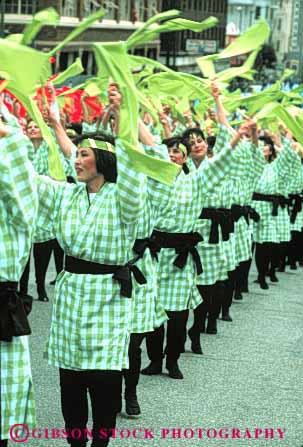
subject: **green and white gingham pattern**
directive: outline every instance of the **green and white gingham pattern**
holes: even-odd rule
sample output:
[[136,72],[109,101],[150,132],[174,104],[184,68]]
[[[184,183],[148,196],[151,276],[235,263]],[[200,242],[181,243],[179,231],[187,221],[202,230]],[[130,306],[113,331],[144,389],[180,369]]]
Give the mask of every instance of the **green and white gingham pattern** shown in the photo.
[[[161,326],[168,318],[166,313],[157,296],[157,280],[156,263],[152,258],[148,248],[144,253],[143,258],[137,261],[136,265],[143,272],[148,284],[140,285],[134,281],[134,287],[135,291],[132,309],[132,318],[131,333],[143,333],[152,331],[157,327]],[[147,181],[147,199],[145,203],[144,212],[142,213],[138,222],[136,238],[139,239],[149,238],[153,230],[159,207],[167,202],[171,196],[172,187],[148,178]],[[160,159],[169,160],[167,149],[165,145],[157,145],[153,147],[143,145],[144,151],[149,155]],[[137,255],[133,253],[134,258]]]
[[[116,145],[118,176],[116,184],[106,182],[90,204],[85,186],[81,184],[76,185],[62,184],[45,177],[38,176],[39,194],[38,238],[40,229],[47,230],[56,237],[60,245],[67,254],[74,257],[103,264],[123,265],[132,258],[132,249],[137,233],[137,224],[144,209],[146,198],[146,178],[132,169],[127,156],[118,139]],[[79,275],[66,272],[62,272],[56,284],[50,336],[47,348],[47,357],[50,364],[69,369],[99,369],[120,370],[128,365],[127,349],[131,324],[132,300],[121,296],[119,284],[112,279],[112,275]]]
[[[0,281],[11,281],[18,282],[24,269],[29,256],[37,210],[37,196],[35,187],[31,182],[34,172],[31,164],[28,159],[26,140],[21,130],[11,127],[11,134],[7,137],[0,139],[0,200],[1,204],[0,211],[0,235],[1,239],[0,254]],[[1,417],[0,430],[2,439],[9,439],[9,428],[15,424],[27,424],[31,427],[35,426],[35,410],[28,344],[28,337],[14,337],[12,343],[0,342],[0,357]]]
[[[197,170],[186,175],[182,171],[179,175],[174,186],[169,203],[161,209],[161,213],[156,224],[156,229],[160,231],[178,233],[183,233],[196,231],[196,224],[204,203],[204,197],[217,187],[228,173],[231,168],[232,162],[232,152],[230,147],[226,147],[218,156],[210,160],[207,166],[200,165]],[[196,287],[196,270],[191,256],[190,255],[185,266],[182,270],[177,268],[173,264],[176,254],[174,249],[162,249],[159,256],[158,271],[158,294],[161,303],[166,310],[178,311],[190,308],[194,308],[202,301]]]
[[[283,186],[287,184],[289,177],[294,170],[297,163],[297,156],[288,143],[285,140],[283,148],[276,159],[272,162],[265,165],[263,172],[256,186],[256,192],[264,194],[286,194],[286,188]],[[279,219],[279,216],[272,216],[272,204],[268,202],[258,201],[253,201],[253,206],[260,215],[261,217],[260,221],[254,224],[253,240],[258,243],[271,242],[279,243],[281,235],[284,235],[283,226],[287,225],[289,229],[289,223],[286,224],[285,218]],[[280,216],[282,216],[281,211],[279,210]]]

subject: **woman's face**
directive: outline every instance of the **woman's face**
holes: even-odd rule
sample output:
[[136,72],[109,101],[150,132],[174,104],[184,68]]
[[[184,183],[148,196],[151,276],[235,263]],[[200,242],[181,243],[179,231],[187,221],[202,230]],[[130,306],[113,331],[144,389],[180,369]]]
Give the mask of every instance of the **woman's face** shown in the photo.
[[40,129],[34,121],[30,121],[27,126],[26,129],[26,133],[29,139],[32,140],[37,139],[41,139],[42,137],[41,131]]
[[81,147],[77,149],[77,154],[75,162],[75,168],[77,175],[77,180],[83,182],[88,183],[95,179],[99,175],[97,171],[96,162],[94,151],[90,148]]
[[198,161],[203,160],[207,153],[207,144],[203,138],[201,137],[203,136],[196,135],[192,135],[189,140],[190,146],[191,156],[194,161]]
[[264,145],[263,150],[263,154],[266,160],[269,160],[270,154],[271,156],[270,146],[268,145]]
[[174,146],[169,148],[168,149],[168,153],[171,161],[174,163],[182,166],[186,161],[186,155],[185,157],[183,153],[178,147]]

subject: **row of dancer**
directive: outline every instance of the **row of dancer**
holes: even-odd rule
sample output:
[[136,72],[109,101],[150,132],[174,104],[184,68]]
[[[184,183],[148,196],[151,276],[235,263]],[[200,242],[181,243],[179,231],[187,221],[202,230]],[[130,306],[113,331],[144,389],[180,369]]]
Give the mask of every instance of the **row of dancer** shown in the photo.
[[[65,262],[56,282],[50,333],[46,351],[49,364],[59,367],[62,411],[71,447],[83,447],[87,444],[88,392],[91,398],[93,422],[93,447],[105,447],[110,441],[110,429],[115,427],[117,415],[122,409],[122,376],[125,380],[126,413],[132,416],[140,414],[137,391],[141,365],[141,344],[145,337],[151,364],[141,372],[151,375],[161,373],[164,355],[169,376],[174,379],[184,378],[177,361],[184,349],[189,309],[194,310],[194,323],[188,332],[193,352],[201,354],[200,332],[217,332],[216,322],[221,310],[224,321],[232,321],[229,311],[233,296],[237,299],[246,288],[254,241],[256,245],[256,261],[260,287],[267,288],[266,275],[268,270],[273,280],[277,262],[273,245],[290,242],[291,232],[301,234],[298,194],[302,191],[300,149],[287,130],[281,130],[281,140],[275,142],[250,119],[236,131],[230,126],[220,100],[220,92],[216,85],[212,85],[212,94],[216,102],[218,129],[217,137],[207,140],[213,146],[210,154],[204,132],[198,127],[188,127],[180,136],[168,137],[161,145],[157,138],[158,130],[138,119],[138,133],[142,148],[160,168],[164,170],[172,163],[182,166],[172,185],[137,172],[121,138],[121,101],[127,102],[127,95],[122,95],[116,84],[110,84],[108,95],[112,116],[114,137],[101,133],[79,135],[71,141],[63,127],[50,109],[45,113],[53,128],[65,162],[72,170],[76,183],[56,182],[49,177],[34,172],[28,153],[28,140],[14,119],[2,107],[1,146],[4,175],[1,179],[2,205],[3,257],[8,267],[1,271],[1,305],[5,311],[1,316],[1,381],[1,391],[5,397],[5,405],[1,405],[1,447],[6,443],[10,426],[19,421],[33,423],[34,409],[28,354],[27,336],[29,332],[26,316],[22,315],[23,327],[18,331],[7,303],[17,300],[19,308],[28,311],[26,296],[17,292],[17,284],[28,260],[31,243],[56,239],[65,256]],[[12,355],[19,366],[15,372],[20,386],[16,389],[8,378]],[[108,428],[108,438],[100,439],[99,427]],[[82,438],[73,439],[71,434],[74,427],[82,432]],[[162,125],[168,127],[169,119],[160,112]],[[164,350],[164,324],[167,320],[167,342]],[[19,409],[16,415],[16,401]]]

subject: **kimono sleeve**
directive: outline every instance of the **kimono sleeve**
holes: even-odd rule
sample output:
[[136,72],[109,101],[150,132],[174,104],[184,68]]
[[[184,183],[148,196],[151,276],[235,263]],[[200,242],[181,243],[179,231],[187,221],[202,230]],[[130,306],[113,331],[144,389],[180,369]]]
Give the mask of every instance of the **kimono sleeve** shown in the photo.
[[133,168],[128,156],[120,140],[118,138],[115,143],[117,162],[117,168],[118,174],[116,183],[122,222],[125,224],[132,224],[137,221],[144,208],[146,199],[146,176]]
[[218,133],[216,136],[216,141],[213,149],[213,153],[216,155],[220,153],[225,147],[230,145],[230,142],[232,138],[232,136],[226,126],[219,124],[218,127]]
[[35,234],[35,242],[43,242],[55,238],[55,228],[57,216],[57,212],[60,206],[62,196],[64,195],[64,192],[67,187],[72,187],[75,185],[71,185],[64,182],[58,182],[46,176],[36,175],[35,179],[36,181],[38,193],[38,213]]
[[235,160],[233,156],[233,151],[229,144],[220,153],[211,159],[207,165],[201,164],[200,166],[194,173],[190,174],[196,176],[196,181],[198,182],[198,186],[202,191],[204,193],[208,193],[215,189],[223,180],[230,172],[234,166]]
[[284,137],[283,142],[283,147],[276,160],[274,160],[274,165],[273,165],[275,173],[281,178],[285,179],[291,175],[294,169],[297,162],[297,155],[292,148],[290,140]]
[[30,227],[34,227],[37,211],[37,191],[33,180],[34,172],[32,165],[28,158],[26,144],[26,140],[21,130],[17,128],[8,127],[10,135],[0,139],[0,197],[5,205],[11,223],[21,229],[26,230]]
[[[173,187],[172,185],[168,185],[150,178],[147,178],[147,192],[148,198],[154,210],[155,209],[166,205],[170,199],[172,193]],[[153,146],[149,146],[143,145],[145,153],[156,158],[161,159],[166,161],[170,161],[166,146],[161,144]]]

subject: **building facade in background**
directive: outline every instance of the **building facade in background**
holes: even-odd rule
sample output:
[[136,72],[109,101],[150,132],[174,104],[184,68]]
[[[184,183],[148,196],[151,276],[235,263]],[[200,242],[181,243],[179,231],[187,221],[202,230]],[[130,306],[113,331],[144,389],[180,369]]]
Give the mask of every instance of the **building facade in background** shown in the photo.
[[[31,21],[32,14],[47,7],[54,7],[60,15],[60,21],[58,27],[44,27],[35,40],[33,46],[38,49],[48,51],[59,42],[77,26],[80,20],[94,12],[102,6],[106,8],[108,12],[103,20],[93,25],[75,40],[69,44],[60,52],[56,56],[55,71],[62,71],[78,57],[81,57],[86,74],[90,75],[96,73],[96,68],[93,53],[90,47],[91,42],[113,41],[126,40],[130,34],[143,25],[146,20],[157,12],[161,11],[162,5],[162,0],[113,0],[109,1],[95,0],[4,0],[4,28],[6,33],[17,33],[23,30],[25,24]],[[144,55],[155,59],[159,57],[160,51],[160,39],[135,50],[135,54]]]
[[214,16],[218,18],[218,25],[198,34],[191,31],[186,31],[174,33],[161,34],[161,62],[174,69],[198,75],[199,71],[195,59],[200,56],[215,53],[225,47],[225,35],[227,20],[227,0],[163,0],[162,5],[162,10],[177,9],[181,10],[184,18],[197,21],[201,21],[210,16]]
[[227,21],[229,25],[232,23],[236,26],[238,34],[242,33],[244,31],[249,27],[255,23],[259,18],[265,18],[270,25],[274,19],[275,13],[278,8],[276,0],[228,0],[228,17]]

